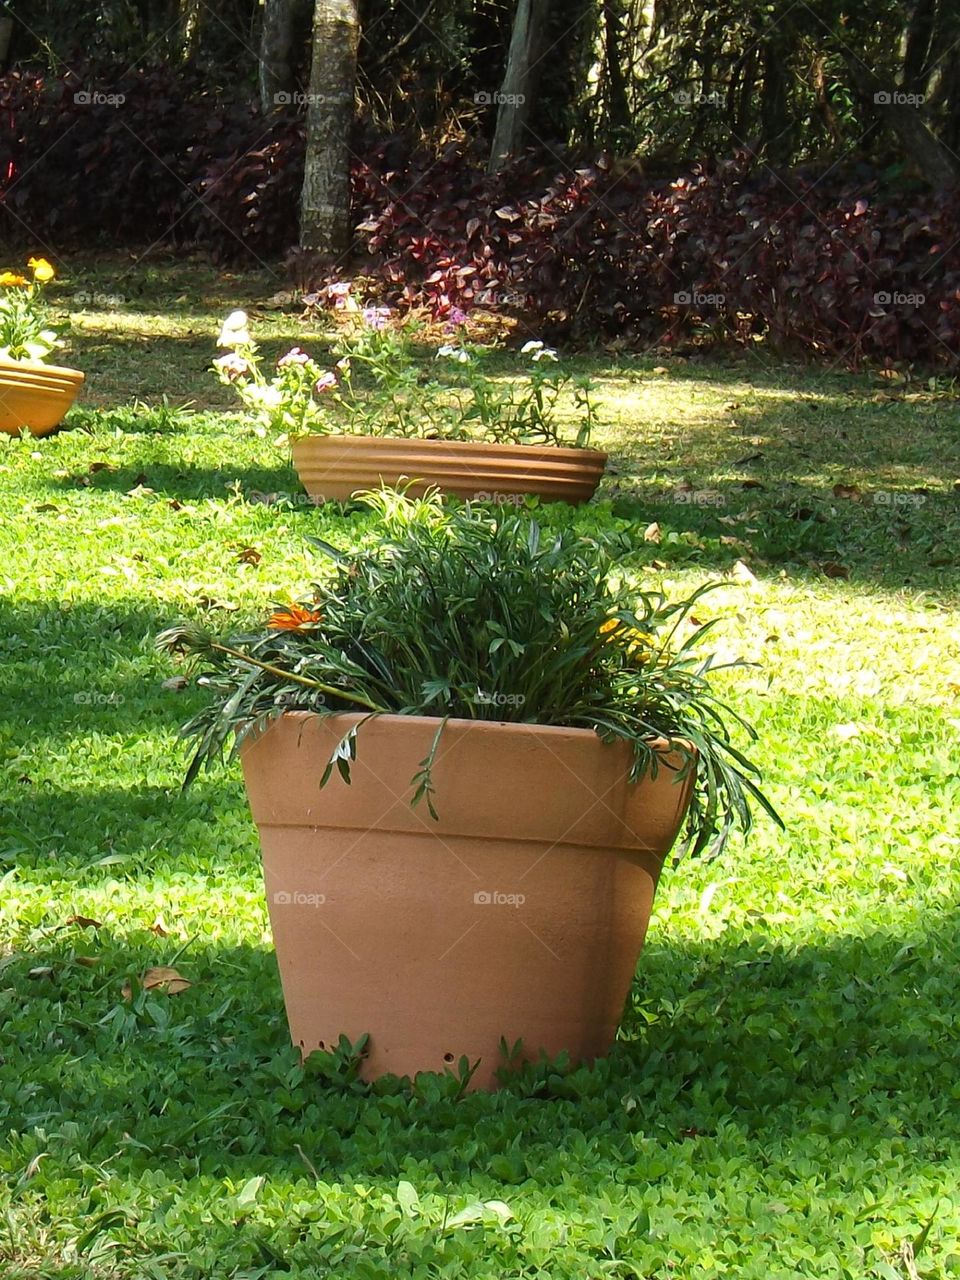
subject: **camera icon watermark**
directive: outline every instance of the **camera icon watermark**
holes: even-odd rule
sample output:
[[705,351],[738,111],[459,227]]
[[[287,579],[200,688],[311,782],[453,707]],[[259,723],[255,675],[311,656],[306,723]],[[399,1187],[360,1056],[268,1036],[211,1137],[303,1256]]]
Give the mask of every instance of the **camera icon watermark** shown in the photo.
[[523,295],[517,292],[509,290],[500,290],[492,288],[483,288],[476,292],[473,299],[474,305],[480,307],[521,306],[524,301]]
[[517,908],[525,904],[526,898],[524,894],[506,893],[498,891],[478,891],[473,894],[473,901],[475,905],[503,905]]
[[341,104],[353,99],[348,95],[330,95],[297,91],[278,91],[273,96],[274,106],[318,106]]
[[105,93],[101,91],[94,91],[80,90],[73,95],[74,104],[81,106],[105,106],[120,107],[126,102],[126,95],[119,93]]
[[874,103],[878,105],[901,105],[920,106],[926,101],[926,94],[908,93],[897,90],[881,90],[874,93],[873,98]]
[[326,895],[317,893],[307,893],[300,891],[277,891],[272,896],[273,905],[292,905],[318,907],[324,905],[326,901]]
[[923,305],[926,300],[926,295],[919,293],[907,293],[896,291],[892,292],[886,291],[878,291],[873,296],[874,305],[883,306],[911,306],[918,307]]
[[118,706],[124,704],[126,700],[124,695],[115,692],[105,693],[94,690],[80,690],[73,694],[73,701],[75,705],[90,706]]
[[477,490],[472,497],[472,501],[490,503],[497,505],[513,505],[519,507],[524,504],[524,495],[520,494],[497,491],[491,491]]
[[919,493],[908,493],[885,491],[878,491],[874,496],[873,501],[875,505],[885,506],[918,507],[926,503],[926,495]]
[[523,105],[526,100],[526,96],[522,94],[507,94],[497,91],[491,93],[487,91],[478,91],[474,96],[473,102],[478,106],[501,105]]
[[518,707],[525,704],[526,696],[521,694],[512,694],[485,691],[478,688],[472,700],[476,704],[501,707]]
[[720,106],[722,102],[721,96],[717,91],[706,93],[696,91],[692,92],[684,90],[678,90],[673,93],[672,97],[675,104],[680,106],[701,105]]
[[89,306],[104,309],[109,309],[121,306],[127,302],[124,295],[96,292],[78,291],[73,298],[75,305],[82,307]]
[[707,489],[699,490],[678,489],[673,492],[673,501],[677,504],[692,505],[700,507],[723,507],[726,503],[726,499],[720,491]]
[[725,295],[721,293],[701,293],[694,291],[684,291],[676,291],[673,296],[674,305],[683,306],[712,306],[723,305],[725,301]]

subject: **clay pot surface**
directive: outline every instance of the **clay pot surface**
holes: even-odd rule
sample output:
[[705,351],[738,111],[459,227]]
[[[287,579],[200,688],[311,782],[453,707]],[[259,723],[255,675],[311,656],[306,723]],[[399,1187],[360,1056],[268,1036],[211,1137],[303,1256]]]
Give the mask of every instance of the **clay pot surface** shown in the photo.
[[505,502],[531,493],[547,501],[562,501],[579,505],[594,494],[608,458],[604,452],[587,449],[343,435],[306,435],[291,441],[292,457],[302,484],[317,502],[348,499],[358,492],[411,481],[409,493],[420,496],[430,485],[465,500]]
[[19,436],[26,430],[35,436],[45,436],[57,427],[74,401],[85,376],[82,372],[67,368],[24,361],[0,360],[0,431]]
[[483,721],[449,720],[433,771],[438,822],[431,819],[424,804],[411,808],[411,779],[430,750],[438,719],[384,715],[361,725],[350,786],[335,774],[322,790],[319,780],[336,745],[361,716],[286,713],[241,750],[252,814],[260,830],[268,903],[291,1034],[304,1054],[371,1034],[363,1077],[455,1069],[462,1055],[479,1064],[472,1087],[496,1088],[501,1043],[522,1040],[525,1059],[567,1051],[573,1061],[590,1060],[610,1050],[645,936],[660,869],[686,812],[693,777],[676,782],[681,753],[665,754],[657,778],[629,784],[630,749],[626,743],[605,744],[590,730]]

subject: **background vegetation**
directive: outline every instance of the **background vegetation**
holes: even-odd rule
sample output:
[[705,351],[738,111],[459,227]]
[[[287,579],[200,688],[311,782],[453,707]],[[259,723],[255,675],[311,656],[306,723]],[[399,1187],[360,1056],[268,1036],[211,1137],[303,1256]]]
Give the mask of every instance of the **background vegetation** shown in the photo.
[[[266,274],[223,281],[200,262],[128,272],[125,303],[74,309],[73,360],[87,368],[91,389],[68,431],[42,442],[0,440],[0,1265],[5,1280],[248,1280],[286,1276],[623,1277],[945,1280],[960,1268],[960,1141],[956,1081],[958,714],[957,560],[960,447],[950,385],[770,365],[759,352],[723,363],[604,354],[577,359],[597,379],[614,467],[595,506],[538,512],[552,527],[620,531],[632,548],[624,564],[637,581],[685,589],[722,574],[720,645],[760,664],[730,677],[729,691],[760,730],[769,788],[790,829],[761,824],[748,848],[666,875],[616,1051],[594,1069],[532,1071],[499,1095],[459,1098],[455,1079],[358,1086],[344,1062],[300,1068],[288,1040],[262,896],[257,845],[238,773],[207,776],[184,798],[177,727],[202,698],[153,647],[155,633],[182,615],[229,629],[294,596],[316,571],[306,534],[349,548],[376,537],[372,517],[305,503],[287,459],[229,410],[231,395],[204,371],[223,313],[270,284]],[[297,342],[319,353],[331,335],[267,309],[256,320],[271,353]],[[80,259],[60,292],[110,296],[126,265]],[[191,985],[174,995],[137,986],[145,970],[172,965]]]

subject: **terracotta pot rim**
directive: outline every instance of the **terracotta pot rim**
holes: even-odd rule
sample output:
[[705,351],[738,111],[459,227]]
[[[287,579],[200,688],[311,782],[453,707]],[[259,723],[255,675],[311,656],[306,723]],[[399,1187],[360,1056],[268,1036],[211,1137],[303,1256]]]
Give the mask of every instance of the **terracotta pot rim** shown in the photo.
[[535,453],[548,457],[591,459],[606,462],[609,456],[607,452],[589,447],[584,448],[568,445],[529,444],[514,442],[499,442],[479,440],[441,440],[425,438],[351,434],[334,432],[326,434],[318,432],[308,432],[290,437],[291,446],[318,441],[340,442],[361,447],[375,447],[379,449],[395,449],[424,448],[436,450],[474,449],[516,451]]
[[[511,730],[521,736],[532,735],[541,736],[562,735],[567,737],[578,736],[585,742],[596,742],[602,745],[615,745],[604,743],[594,729],[576,726],[550,725],[534,722],[483,720],[449,717],[445,725],[467,731],[489,732]],[[348,712],[333,712],[326,715],[311,711],[284,711],[279,719],[307,722],[312,719],[355,724],[369,717],[390,724],[439,726],[442,716],[403,715],[395,713]],[[686,746],[695,752],[693,744],[681,736],[671,739],[659,736],[646,740],[655,751],[666,751]],[[617,739],[628,745],[627,739]]]
[[0,369],[28,372],[32,374],[49,374],[55,377],[65,377],[69,380],[85,380],[85,373],[72,367],[56,365],[41,361],[19,360],[11,360],[7,358],[0,358]]

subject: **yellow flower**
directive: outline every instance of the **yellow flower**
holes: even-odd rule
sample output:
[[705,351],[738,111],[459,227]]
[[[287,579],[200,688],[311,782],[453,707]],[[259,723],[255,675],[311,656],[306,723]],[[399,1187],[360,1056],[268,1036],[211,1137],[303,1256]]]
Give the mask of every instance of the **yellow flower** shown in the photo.
[[605,636],[608,643],[614,641],[623,643],[627,654],[639,661],[646,661],[655,650],[650,636],[636,628],[629,626],[620,619],[614,617],[607,620],[599,626],[599,633]]
[[27,265],[33,271],[34,279],[42,283],[48,282],[54,278],[56,273],[52,265],[44,258],[30,258]]
[[24,276],[8,270],[0,274],[0,286],[8,287],[15,286],[24,286],[27,282]]

